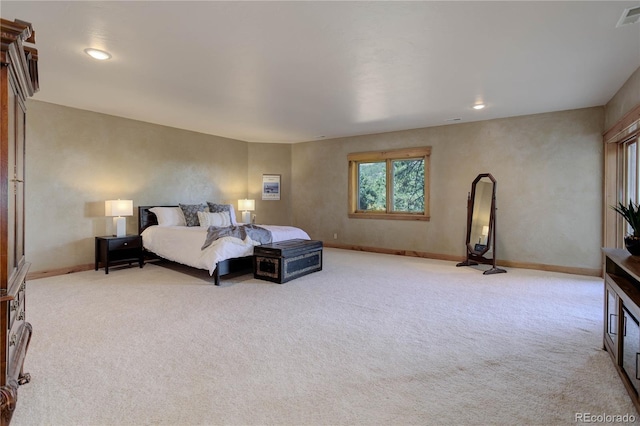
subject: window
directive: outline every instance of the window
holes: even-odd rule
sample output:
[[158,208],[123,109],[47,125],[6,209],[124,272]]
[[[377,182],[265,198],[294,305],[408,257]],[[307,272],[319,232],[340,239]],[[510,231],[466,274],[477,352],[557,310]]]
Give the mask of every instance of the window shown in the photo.
[[629,202],[638,203],[640,199],[640,170],[638,166],[640,153],[637,135],[633,135],[618,142],[605,143],[605,170],[604,201],[605,205],[604,220],[604,247],[623,247],[623,238],[631,232],[631,227],[610,207],[617,206],[619,202],[627,206]]
[[637,141],[634,137],[631,141],[624,143],[624,160],[625,164],[624,190],[623,188],[624,196],[623,204],[627,204],[631,201],[637,204],[638,200],[638,173],[637,166],[638,162]]
[[[638,170],[638,159],[637,138],[634,137],[622,144],[624,167],[623,166],[624,174],[622,182],[622,199],[620,200],[624,205],[628,205],[630,201],[637,205],[640,198],[638,192],[639,189],[638,184],[639,179]],[[632,229],[628,223],[624,222],[623,236],[632,233]]]
[[388,151],[353,153],[348,155],[349,169],[349,217],[355,218],[397,219],[406,220],[429,220],[429,169],[430,147],[419,147]]

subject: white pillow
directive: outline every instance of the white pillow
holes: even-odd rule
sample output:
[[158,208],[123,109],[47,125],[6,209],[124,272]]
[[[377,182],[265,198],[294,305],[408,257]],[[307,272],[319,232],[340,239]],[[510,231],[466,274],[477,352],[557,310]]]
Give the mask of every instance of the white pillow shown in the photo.
[[207,202],[210,212],[216,212],[229,211],[230,220],[232,225],[237,225],[235,210],[233,204],[222,204],[210,202]]
[[155,214],[157,218],[159,226],[186,226],[186,222],[184,216],[180,207],[154,207],[148,210]]
[[233,204],[229,204],[230,208],[230,211],[229,211],[231,223],[233,226],[237,225],[235,210]]
[[218,226],[222,227],[231,226],[231,222],[229,212],[220,212],[216,213],[206,212],[197,212],[198,217],[201,227]]

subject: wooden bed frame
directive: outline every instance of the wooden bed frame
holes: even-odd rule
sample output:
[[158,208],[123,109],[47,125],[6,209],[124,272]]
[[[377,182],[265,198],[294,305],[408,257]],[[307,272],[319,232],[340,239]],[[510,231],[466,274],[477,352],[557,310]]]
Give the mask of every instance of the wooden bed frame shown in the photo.
[[[247,257],[233,258],[218,262],[213,274],[214,282],[216,286],[220,286],[220,277],[226,275],[233,273],[249,273],[253,271],[253,256],[245,256]],[[138,206],[138,232],[140,236],[148,226],[158,225],[157,216],[148,209],[155,207],[179,207],[177,206]],[[142,247],[145,254],[159,259],[163,258],[147,250]]]

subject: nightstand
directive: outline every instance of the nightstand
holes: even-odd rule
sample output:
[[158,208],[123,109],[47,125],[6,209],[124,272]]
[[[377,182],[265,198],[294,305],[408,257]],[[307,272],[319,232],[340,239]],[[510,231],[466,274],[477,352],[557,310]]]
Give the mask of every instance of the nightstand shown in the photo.
[[116,263],[122,263],[127,262],[130,264],[136,260],[142,269],[144,262],[142,244],[142,237],[139,235],[128,235],[123,237],[107,236],[95,237],[95,270],[99,270],[100,262],[104,266],[106,275],[109,271],[109,267]]

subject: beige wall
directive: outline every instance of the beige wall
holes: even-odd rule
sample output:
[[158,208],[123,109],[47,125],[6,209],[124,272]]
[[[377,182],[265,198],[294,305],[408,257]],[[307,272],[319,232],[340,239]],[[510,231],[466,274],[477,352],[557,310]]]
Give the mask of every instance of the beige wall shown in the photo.
[[[291,219],[291,148],[291,144],[274,144],[248,143],[248,163],[249,167],[248,184],[249,198],[255,199],[256,207],[256,223],[279,225],[291,225]],[[273,200],[262,200],[262,178],[263,174],[281,175],[281,197],[279,201]]]
[[640,104],[640,68],[638,68],[629,78],[616,94],[607,104],[605,110],[605,120],[604,129],[605,131],[609,129],[625,116],[624,115]]
[[[466,202],[471,183],[479,173],[491,172],[497,181],[497,258],[510,261],[596,270],[600,268],[602,197],[602,138],[604,112],[602,107],[593,108],[363,136],[296,144],[292,151],[293,222],[306,230],[315,238],[339,244],[369,246],[391,249],[416,251],[463,257],[466,232]],[[416,146],[432,146],[430,183],[431,217],[430,222],[356,219],[347,218],[347,153],[400,148]]]
[[[89,264],[94,261],[94,237],[110,233],[111,220],[104,217],[104,200],[121,198],[134,200],[134,206],[143,205],[189,203],[212,201],[233,203],[237,209],[237,200],[247,196],[248,156],[248,143],[166,127],[35,101],[29,101],[27,131],[27,184],[26,189],[27,257],[32,264],[31,273]],[[127,218],[127,233],[137,233],[137,216]]]

